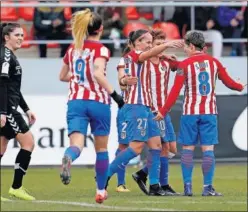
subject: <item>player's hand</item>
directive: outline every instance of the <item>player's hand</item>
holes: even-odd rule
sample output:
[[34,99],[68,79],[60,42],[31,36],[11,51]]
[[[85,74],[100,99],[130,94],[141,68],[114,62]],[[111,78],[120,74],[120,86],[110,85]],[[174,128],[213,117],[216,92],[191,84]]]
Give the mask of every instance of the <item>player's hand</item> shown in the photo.
[[36,116],[35,115],[32,111],[28,110],[26,113],[27,117],[28,117],[29,125],[33,125],[34,124],[36,120]]
[[123,81],[125,82],[123,83],[129,86],[137,84],[138,80],[138,78],[136,77],[130,76],[126,76]]
[[121,95],[120,97],[119,93],[118,95],[116,91],[115,91],[111,94],[110,95],[118,105],[119,108],[121,108],[125,103],[122,97]]
[[184,41],[179,40],[175,40],[173,41],[168,41],[166,42],[166,46],[169,48],[183,48],[184,46]]
[[241,83],[240,78],[238,78],[237,81],[238,83],[242,84],[243,88],[242,90],[247,86],[247,82],[246,84]]
[[157,121],[165,119],[164,118],[164,117],[159,111],[157,114],[153,119]]
[[160,58],[162,59],[166,59],[174,61],[177,61],[177,56],[174,54],[163,54],[163,56],[162,54]]
[[0,122],[0,128],[3,128],[5,126],[6,122],[6,115],[4,114],[0,114],[1,119]]
[[233,27],[235,27],[239,25],[239,22],[234,18],[230,21],[230,25]]

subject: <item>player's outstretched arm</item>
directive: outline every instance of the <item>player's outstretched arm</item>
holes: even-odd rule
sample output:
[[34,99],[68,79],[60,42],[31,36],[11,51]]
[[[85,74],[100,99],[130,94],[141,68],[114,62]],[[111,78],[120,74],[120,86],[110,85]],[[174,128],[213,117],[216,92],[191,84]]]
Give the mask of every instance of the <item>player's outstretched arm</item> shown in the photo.
[[237,82],[231,78],[228,74],[226,70],[221,64],[219,61],[215,61],[217,62],[218,70],[218,78],[222,81],[225,86],[233,90],[242,91],[246,85],[242,84],[238,82]]
[[174,84],[171,90],[165,105],[160,109],[157,115],[154,119],[157,120],[162,120],[165,116],[170,110],[175,103],[180,93],[180,91],[183,86],[185,78],[184,74],[183,69],[178,69],[177,74],[174,81]]
[[69,66],[67,64],[63,64],[62,69],[61,69],[59,77],[60,81],[67,82],[69,82],[71,77],[70,71],[69,70]]
[[141,63],[150,58],[156,56],[165,50],[169,48],[182,48],[184,45],[182,41],[168,41],[160,45],[154,47],[147,51],[143,52],[139,55],[139,59],[138,59]]

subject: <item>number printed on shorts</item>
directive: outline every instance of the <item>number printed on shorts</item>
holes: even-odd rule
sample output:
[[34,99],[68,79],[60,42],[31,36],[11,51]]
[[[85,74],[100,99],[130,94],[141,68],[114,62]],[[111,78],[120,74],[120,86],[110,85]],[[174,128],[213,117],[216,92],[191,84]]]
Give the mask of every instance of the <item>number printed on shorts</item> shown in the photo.
[[137,120],[138,124],[138,127],[136,127],[140,130],[142,130],[146,129],[147,123],[147,118],[143,118],[142,120],[142,118],[138,118]]
[[81,58],[80,58],[76,60],[75,67],[75,71],[78,76],[79,74],[79,79],[78,83],[83,83],[84,81],[84,77],[85,61]]
[[157,122],[158,126],[161,131],[165,131],[165,122],[166,121],[162,120]]
[[127,123],[125,122],[122,123],[122,128],[121,132],[125,132],[126,134]]
[[126,133],[127,123],[126,122],[122,122],[121,134],[121,138],[124,139],[126,138]]

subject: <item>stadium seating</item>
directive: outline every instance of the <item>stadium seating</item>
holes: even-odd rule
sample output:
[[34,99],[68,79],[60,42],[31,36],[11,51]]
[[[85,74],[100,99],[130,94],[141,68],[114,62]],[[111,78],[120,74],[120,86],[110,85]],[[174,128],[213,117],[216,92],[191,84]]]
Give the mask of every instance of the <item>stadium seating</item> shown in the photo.
[[127,23],[124,28],[123,31],[124,36],[128,37],[129,33],[132,31],[139,29],[144,29],[148,30],[149,28],[148,26],[140,22],[129,22],[131,23]]
[[[1,7],[1,21],[17,21],[19,17],[18,16],[17,9],[13,7]],[[7,1],[9,2],[4,2],[5,4],[12,3],[14,2],[12,1]]]
[[166,35],[166,38],[169,39],[179,39],[181,38],[178,26],[176,24],[169,22],[157,22],[159,23],[155,23],[153,26],[154,29],[159,28],[157,29],[162,29]]
[[[21,18],[25,20],[26,21],[33,21],[34,11],[34,7],[21,7],[18,9],[19,17],[20,18]],[[35,1],[22,1],[23,3],[27,3],[31,4],[38,3]]]
[[127,7],[125,10],[125,14],[128,20],[137,20],[141,17],[140,16],[136,8],[137,7]]

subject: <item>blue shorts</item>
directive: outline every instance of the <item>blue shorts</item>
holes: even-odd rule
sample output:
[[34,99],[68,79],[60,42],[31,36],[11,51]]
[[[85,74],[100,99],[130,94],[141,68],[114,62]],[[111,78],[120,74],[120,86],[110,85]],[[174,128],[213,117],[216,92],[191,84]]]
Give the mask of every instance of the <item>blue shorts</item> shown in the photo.
[[121,145],[122,144],[128,145],[129,143],[129,139],[127,137],[127,131],[126,133],[127,123],[125,121],[123,112],[123,108],[122,108],[118,110],[117,118],[116,123],[117,123],[118,137],[118,141]]
[[196,145],[198,142],[198,137],[200,140],[200,144],[203,145],[213,145],[218,144],[218,140],[217,119],[217,115],[214,115],[210,114],[208,115],[185,115],[181,116],[180,127],[179,137],[178,142],[184,145]]
[[133,104],[125,104],[122,109],[123,111],[125,121],[127,124],[126,132],[128,136],[128,141],[136,141],[147,142],[149,138],[155,137],[156,136],[160,136],[160,132],[159,129],[155,120],[153,120],[154,116],[149,107],[143,105]]
[[176,136],[174,130],[173,124],[172,123],[171,118],[169,114],[167,114],[164,118],[164,119],[157,122],[158,124],[158,126],[160,130],[160,134],[162,142],[171,142],[176,141]]
[[74,132],[79,132],[83,134],[84,135],[88,134],[87,133],[88,124],[90,123],[91,131],[92,134],[96,136],[105,136],[109,135],[110,131],[111,115],[110,109],[110,105],[104,104],[96,101],[88,100],[72,100],[68,102],[67,116],[68,134],[69,135]]

